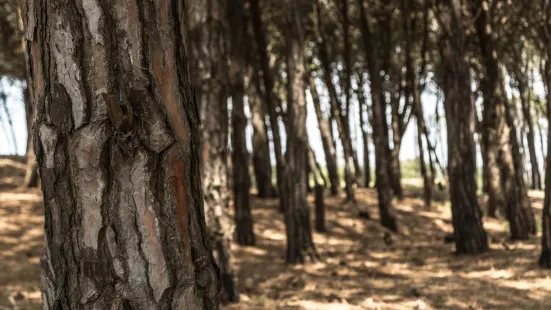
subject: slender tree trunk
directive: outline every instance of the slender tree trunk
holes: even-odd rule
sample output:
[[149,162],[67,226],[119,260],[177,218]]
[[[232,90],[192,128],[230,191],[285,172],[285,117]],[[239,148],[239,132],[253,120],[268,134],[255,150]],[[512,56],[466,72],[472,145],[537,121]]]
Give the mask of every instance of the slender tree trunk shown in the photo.
[[363,0],[358,0],[360,16],[360,29],[362,34],[363,40],[371,83],[370,87],[371,91],[373,120],[373,133],[375,146],[377,187],[380,217],[382,225],[396,232],[398,228],[394,209],[392,205],[391,189],[387,172],[388,139],[384,139],[384,120],[385,114],[383,109],[383,105],[380,101],[383,97],[383,90],[379,67],[375,54],[373,52],[372,34],[370,30],[369,16],[365,9]]
[[322,18],[320,9],[318,4],[317,20],[318,20],[318,30],[317,34],[319,39],[318,44],[320,61],[322,65],[324,81],[329,93],[329,99],[331,106],[331,113],[337,125],[338,134],[340,138],[343,150],[345,164],[344,169],[345,175],[344,177],[345,181],[346,201],[355,201],[355,196],[353,184],[354,178],[352,173],[353,161],[353,153],[351,140],[349,135],[347,134],[345,122],[346,120],[343,116],[341,110],[341,105],[339,101],[336,89],[331,77],[332,75],[329,57],[327,50],[327,44],[323,38],[321,22]]
[[33,128],[34,146],[40,171],[45,213],[45,228],[41,278],[44,309],[218,309],[218,271],[209,244],[204,218],[200,174],[200,139],[198,110],[189,81],[186,50],[181,30],[184,26],[182,2],[171,5],[165,1],[130,3],[119,1],[99,4],[95,2],[27,1],[27,47],[30,73],[29,80],[37,113]]
[[262,18],[261,10],[259,6],[259,0],[250,0],[250,6],[252,26],[256,43],[257,52],[264,85],[264,98],[270,121],[270,126],[272,134],[276,164],[277,184],[279,189],[281,190],[283,168],[285,164],[282,150],[281,137],[279,127],[278,114],[276,110],[277,103],[274,94],[274,82],[269,63],[269,56],[267,48],[267,41]]
[[441,62],[441,84],[444,91],[448,138],[448,167],[450,191],[450,197],[452,208],[452,219],[456,249],[458,253],[474,254],[489,250],[487,236],[482,224],[482,214],[477,201],[475,181],[476,166],[475,162],[474,123],[474,106],[471,95],[469,72],[469,67],[465,57],[465,33],[462,23],[460,0],[438,0],[438,7],[439,20],[442,30],[439,43]]
[[[368,119],[369,112],[369,108],[366,101],[364,93],[363,88],[364,83],[362,73],[358,74],[358,86],[356,91],[359,104],[359,113],[360,125],[362,137],[363,150],[364,176],[364,181],[363,183],[366,188],[369,188],[371,181],[371,168],[369,154],[369,146],[368,123],[366,119]],[[364,111],[367,113],[364,115]]]
[[542,189],[541,178],[537,157],[536,155],[534,126],[533,121],[531,109],[531,97],[532,91],[530,88],[526,89],[525,76],[521,74],[517,74],[522,76],[517,77],[517,85],[520,96],[524,120],[526,121],[527,131],[526,137],[528,144],[529,158],[530,156],[531,171],[532,189],[540,190]]
[[[421,100],[421,91],[417,79],[414,64],[410,30],[415,31],[415,19],[410,20],[410,2],[407,0],[401,0],[405,41],[406,65],[406,84],[408,89],[413,91],[413,105],[415,115],[417,122],[417,141],[419,149],[419,162],[421,174],[424,182],[424,200],[425,206],[430,208],[432,195],[432,182],[427,172],[424,153],[423,138],[425,124]],[[408,99],[406,96],[406,102]]]
[[[541,250],[539,261],[539,265],[544,268],[551,269],[551,161],[551,157],[547,155],[545,169],[545,195],[542,214],[542,227]],[[551,39],[550,34],[551,27],[549,26],[551,21],[551,7],[549,0],[545,0],[543,10],[545,28],[545,47],[548,60],[551,56]],[[547,118],[548,122],[551,122],[551,68],[549,62],[546,62],[545,71],[543,74],[547,90],[546,94]],[[547,131],[548,142],[551,141],[551,126],[548,126],[548,133]],[[551,144],[547,143],[547,154],[551,154]]]
[[[503,193],[505,200],[505,212],[510,226],[511,238],[524,240],[529,238],[529,233],[535,232],[535,223],[524,183],[522,164],[519,151],[520,145],[517,138],[516,131],[511,109],[507,100],[503,83],[503,76],[497,58],[496,44],[489,15],[487,9],[487,5],[482,2],[485,0],[476,0],[476,7],[473,5],[473,13],[477,16],[475,23],[486,72],[485,78],[484,107],[486,141],[489,142],[485,147],[486,152],[495,153],[497,160],[497,166],[488,168],[492,171],[500,169],[501,182],[498,193]],[[489,154],[489,165],[495,164],[492,161],[493,154]],[[492,178],[492,173],[487,176]],[[491,185],[495,180],[490,180]],[[492,185],[489,190],[494,190]]]
[[323,176],[315,157],[314,153],[311,148],[309,148],[308,157],[308,165],[312,173],[315,185],[314,189],[315,197],[315,227],[316,231],[321,232],[325,232],[325,216],[324,193],[324,187],[322,183]]
[[323,114],[321,108],[321,104],[314,77],[310,75],[309,83],[309,87],[312,98],[315,111],[318,121],[320,133],[326,161],[326,166],[331,186],[331,195],[337,195],[340,190],[340,184],[336,162],[336,155],[335,146],[332,139],[330,129],[329,130],[330,124]]
[[27,125],[27,148],[26,152],[27,160],[27,168],[25,173],[24,184],[23,186],[27,188],[37,187],[39,184],[38,167],[32,141],[32,124],[34,116],[33,105],[30,96],[30,91],[27,86],[23,91]]
[[309,148],[306,130],[306,105],[304,81],[305,68],[304,47],[305,41],[302,21],[303,15],[299,12],[307,7],[305,0],[300,1],[288,0],[285,3],[290,13],[289,20],[286,21],[287,27],[284,32],[287,44],[286,48],[287,72],[288,79],[287,88],[287,144],[285,174],[281,191],[281,198],[284,203],[284,212],[287,240],[287,252],[286,259],[288,263],[303,263],[307,254],[312,260],[317,256],[312,237],[309,209],[306,198],[306,179],[304,171],[307,161]]
[[[202,160],[201,164],[205,215],[207,229],[215,259],[220,267],[221,283],[221,290],[220,301],[225,302],[237,302],[239,298],[233,272],[232,261],[231,244],[233,237],[234,226],[228,213],[229,199],[228,174],[228,140],[229,130],[228,107],[228,98],[230,94],[229,73],[228,63],[224,59],[231,56],[226,49],[229,34],[226,27],[227,21],[228,7],[219,0],[191,0],[186,3],[188,11],[188,32],[191,55],[189,60],[197,65],[191,68],[193,78],[192,82],[196,90],[196,96],[200,106],[202,142]],[[233,90],[235,95],[240,90]]]
[[230,75],[231,83],[232,111],[231,115],[232,125],[232,134],[231,139],[232,143],[233,191],[234,201],[236,234],[237,242],[241,245],[255,245],[255,239],[249,193],[251,185],[249,171],[249,155],[246,144],[246,132],[247,120],[244,109],[245,82],[244,78],[245,76],[246,58],[245,43],[246,25],[244,4],[243,0],[230,1],[227,14],[230,27],[229,43],[231,52],[231,58]]
[[261,100],[259,96],[262,94],[260,84],[259,76],[253,73],[253,78],[255,85],[255,90],[250,91],[248,94],[248,101],[251,112],[251,122],[253,129],[252,145],[253,151],[253,166],[257,190],[259,198],[277,197],[276,189],[273,184],[272,175],[272,171],[268,130],[266,123],[266,115],[265,111],[266,107]]
[[[391,106],[391,117],[392,133],[393,147],[390,152],[390,179],[392,188],[395,196],[399,199],[403,199],[403,192],[401,184],[401,167],[399,157],[401,146],[402,135],[401,132],[399,108],[400,100],[400,91],[397,86],[399,82],[395,82],[395,87],[390,87],[396,91],[390,91],[391,98],[390,102]],[[397,78],[395,76],[391,78]]]

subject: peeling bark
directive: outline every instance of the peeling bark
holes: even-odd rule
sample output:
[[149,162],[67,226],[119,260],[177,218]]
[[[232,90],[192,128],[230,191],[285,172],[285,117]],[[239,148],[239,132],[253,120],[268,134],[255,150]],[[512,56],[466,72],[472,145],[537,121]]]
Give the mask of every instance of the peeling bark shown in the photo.
[[37,112],[33,129],[34,143],[44,197],[45,229],[41,279],[44,309],[218,309],[218,270],[211,252],[204,219],[199,164],[199,119],[187,72],[187,57],[182,35],[184,23],[182,3],[118,1],[110,2],[92,0],[43,2],[27,0],[26,35],[28,56],[29,82]]

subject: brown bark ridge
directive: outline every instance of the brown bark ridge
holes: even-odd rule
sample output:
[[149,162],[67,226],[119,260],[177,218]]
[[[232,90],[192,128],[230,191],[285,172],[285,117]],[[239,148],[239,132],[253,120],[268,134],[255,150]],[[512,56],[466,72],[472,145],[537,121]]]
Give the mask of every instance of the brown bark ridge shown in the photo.
[[288,80],[287,85],[287,139],[286,164],[284,168],[284,177],[280,195],[285,208],[284,216],[287,240],[287,247],[286,262],[291,263],[304,263],[307,256],[314,260],[317,256],[313,241],[310,220],[310,214],[306,197],[306,175],[303,170],[307,163],[309,149],[306,128],[306,101],[304,89],[305,60],[304,55],[304,31],[302,23],[303,14],[300,13],[309,7],[305,1],[287,0],[285,3],[290,13],[286,22],[284,33],[287,43],[286,56]]
[[[262,12],[259,5],[259,0],[250,0],[251,23],[252,25],[255,41],[256,50],[258,55],[258,59],[264,87],[264,102],[266,106],[269,117],[276,161],[276,176],[278,189],[281,190],[283,168],[285,164],[283,155],[277,109],[277,104],[274,92],[274,79],[270,67],[269,60],[269,56],[267,48],[267,41],[264,24],[262,18]],[[280,201],[281,206],[283,206],[282,202]]]
[[482,213],[477,202],[475,179],[476,166],[475,161],[474,124],[474,104],[472,100],[470,87],[469,68],[465,55],[465,33],[462,23],[463,19],[461,15],[460,0],[439,0],[437,6],[441,31],[439,42],[439,47],[441,59],[440,70],[440,81],[445,97],[445,108],[448,136],[448,168],[451,206],[452,210],[452,222],[454,229],[454,236],[457,253],[473,254],[488,251],[488,243],[487,236],[482,224]]
[[244,4],[243,0],[230,1],[227,13],[230,34],[229,39],[231,58],[230,72],[232,107],[231,117],[232,123],[232,133],[231,137],[232,145],[232,154],[233,180],[232,184],[233,188],[235,216],[236,234],[237,242],[242,245],[255,245],[255,240],[249,193],[251,185],[249,170],[249,155],[246,144],[246,131],[247,121],[244,108],[245,84],[246,53],[245,48],[246,21]]
[[27,188],[35,187],[39,186],[38,167],[32,141],[32,124],[34,117],[33,109],[33,104],[30,97],[30,91],[27,87],[23,90],[24,98],[24,102],[26,114],[27,128],[27,148],[26,152],[27,160],[27,167],[24,179],[23,186]]
[[[541,267],[549,269],[551,268],[551,187],[551,155],[551,144],[548,143],[551,141],[551,126],[548,126],[547,139],[547,155],[545,169],[545,195],[542,216],[542,227],[541,250],[540,258],[538,262]],[[543,37],[545,45],[545,50],[548,60],[551,55],[551,5],[549,0],[544,0],[542,11],[544,28],[543,29],[544,36]],[[543,75],[547,90],[546,94],[547,116],[547,120],[551,122],[551,90],[551,68],[549,62],[546,61]]]
[[220,302],[236,302],[239,298],[236,286],[236,278],[233,272],[231,246],[234,230],[234,226],[228,213],[229,198],[228,177],[228,136],[229,130],[228,107],[228,98],[230,94],[229,83],[229,69],[226,60],[230,54],[227,48],[228,35],[227,30],[227,6],[220,0],[213,1],[191,0],[186,2],[190,56],[190,61],[195,64],[190,68],[193,78],[192,82],[195,88],[200,111],[202,141],[201,156],[201,172],[204,202],[205,218],[214,256],[220,269],[221,291]]
[[36,109],[33,131],[34,145],[42,182],[45,218],[44,248],[41,260],[42,268],[41,278],[44,309],[218,309],[218,270],[210,248],[204,217],[200,173],[200,141],[198,108],[192,94],[187,67],[187,55],[182,31],[184,24],[182,2],[72,1],[32,1],[27,1],[26,36],[30,76],[29,80]]
[[387,155],[388,157],[388,139],[385,139],[384,131],[385,131],[384,121],[385,115],[381,101],[383,97],[383,90],[379,67],[376,56],[373,52],[373,41],[370,25],[369,16],[363,0],[358,0],[358,4],[360,15],[360,28],[362,35],[371,84],[372,111],[373,115],[373,136],[375,147],[376,169],[376,184],[378,195],[380,219],[382,225],[392,230],[397,231],[398,227],[396,220],[395,211],[392,205],[391,189],[388,172]]
[[[503,84],[504,80],[498,59],[498,53],[490,19],[489,4],[484,0],[476,0],[473,6],[473,13],[476,17],[475,25],[483,58],[483,63],[485,68],[484,85],[484,132],[486,144],[484,149],[488,154],[488,165],[497,164],[496,167],[489,167],[490,171],[498,169],[501,179],[501,183],[497,193],[488,193],[494,196],[504,194],[504,210],[510,226],[511,238],[523,240],[528,239],[530,233],[535,233],[535,222],[523,178],[523,167],[520,152],[520,145],[518,141],[512,112],[508,102]],[[494,190],[495,180],[489,180],[489,191]],[[493,156],[497,156],[497,163],[493,163]],[[492,177],[492,172],[487,176]]]
[[337,195],[340,191],[340,181],[339,179],[336,161],[336,152],[331,135],[330,126],[331,125],[325,117],[321,108],[321,101],[316,87],[315,78],[311,75],[309,79],[309,88],[318,122],[322,143],[324,151],[329,180],[331,185],[331,195]]

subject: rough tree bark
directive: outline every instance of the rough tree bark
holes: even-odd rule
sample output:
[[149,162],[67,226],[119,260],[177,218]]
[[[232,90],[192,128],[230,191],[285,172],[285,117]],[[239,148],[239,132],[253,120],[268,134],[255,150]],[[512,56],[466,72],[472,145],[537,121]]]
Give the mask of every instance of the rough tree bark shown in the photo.
[[281,189],[281,199],[284,203],[284,213],[287,241],[287,247],[286,262],[291,263],[304,263],[306,254],[313,260],[316,256],[311,229],[310,214],[306,198],[306,175],[303,170],[307,163],[309,149],[306,128],[306,101],[304,89],[305,60],[304,55],[305,34],[302,23],[303,13],[309,6],[306,1],[287,0],[285,4],[290,13],[286,19],[284,32],[287,44],[286,50],[287,74],[288,78],[287,87],[287,139],[286,164],[284,168],[285,177],[283,179],[283,185]]
[[309,83],[309,87],[312,98],[315,111],[318,121],[322,144],[323,145],[329,179],[331,184],[331,195],[337,195],[340,190],[340,184],[336,162],[336,153],[335,148],[329,127],[330,124],[324,115],[321,109],[321,103],[315,82],[315,78],[310,75]]
[[448,136],[448,168],[450,192],[450,197],[452,208],[452,219],[456,249],[458,253],[474,254],[489,250],[487,236],[482,224],[482,213],[477,202],[475,179],[476,166],[475,162],[474,123],[474,104],[472,100],[470,87],[469,68],[466,58],[465,33],[462,23],[464,19],[461,12],[460,0],[438,0],[438,11],[440,26],[442,30],[439,41],[439,47],[441,59],[440,81],[445,97],[445,108]]
[[205,215],[207,229],[215,259],[220,269],[222,288],[220,298],[222,302],[235,302],[239,300],[232,265],[231,243],[233,238],[234,226],[228,213],[229,199],[228,176],[228,138],[229,130],[228,107],[227,101],[230,94],[230,90],[228,78],[229,70],[226,59],[230,56],[227,50],[227,7],[222,0],[191,0],[186,2],[188,21],[188,30],[190,53],[190,61],[195,65],[191,67],[192,81],[195,88],[200,111],[202,142],[201,158],[202,176]]
[[37,113],[33,129],[34,145],[39,167],[44,201],[45,227],[41,280],[44,309],[218,309],[218,271],[208,241],[204,217],[200,175],[200,141],[198,108],[194,100],[189,80],[185,43],[183,39],[184,11],[182,1],[135,2],[117,1],[108,2],[84,1],[27,1],[26,33],[30,82]]
[[32,124],[34,117],[34,111],[33,104],[30,97],[30,91],[27,86],[23,91],[27,125],[27,148],[26,152],[27,160],[27,166],[24,179],[24,184],[23,186],[27,188],[36,187],[39,185],[38,167],[32,141]]
[[232,110],[231,114],[232,128],[232,133],[231,137],[232,145],[232,155],[231,153],[233,172],[233,186],[236,233],[237,242],[242,245],[255,245],[255,240],[249,193],[251,185],[249,170],[249,155],[246,144],[246,132],[247,120],[244,109],[246,54],[245,48],[246,28],[245,10],[243,0],[229,1],[227,14],[229,29],[229,43],[231,56],[230,75],[231,85],[230,89],[232,101]]
[[[504,77],[501,71],[496,48],[497,44],[493,32],[488,3],[484,0],[476,0],[473,4],[473,14],[476,14],[475,26],[479,40],[485,71],[483,84],[484,100],[484,132],[486,144],[484,150],[489,153],[487,165],[497,164],[497,166],[488,168],[492,171],[497,168],[501,177],[501,182],[498,193],[489,193],[489,195],[503,195],[505,199],[504,204],[505,213],[510,226],[511,238],[523,240],[528,239],[531,232],[535,232],[535,224],[523,177],[522,161],[520,157],[520,145],[517,138],[515,126],[503,85]],[[493,186],[494,180],[489,180],[490,190],[494,190]],[[497,163],[492,162],[492,156],[497,156]],[[487,176],[492,178],[492,173]]]
[[371,91],[373,119],[373,137],[375,146],[376,168],[376,185],[378,194],[380,218],[382,225],[396,232],[398,228],[394,209],[392,205],[391,189],[387,172],[388,139],[385,139],[384,130],[384,121],[385,115],[381,101],[383,98],[383,90],[379,67],[373,47],[372,36],[368,12],[364,6],[364,0],[358,0],[358,4],[360,16],[360,28],[362,35],[370,79],[371,83],[370,87]]

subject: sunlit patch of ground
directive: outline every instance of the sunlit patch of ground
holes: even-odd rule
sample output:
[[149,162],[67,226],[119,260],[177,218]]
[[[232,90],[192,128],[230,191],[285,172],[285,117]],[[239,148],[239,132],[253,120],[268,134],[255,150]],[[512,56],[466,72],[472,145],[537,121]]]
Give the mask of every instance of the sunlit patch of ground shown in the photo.
[[[422,191],[419,180],[404,180],[405,197],[402,201],[394,200],[400,226],[400,234],[391,234],[392,244],[385,243],[383,236],[389,232],[378,224],[376,191],[357,189],[357,204],[343,204],[343,197],[326,197],[327,233],[313,233],[320,260],[306,265],[288,265],[284,262],[285,240],[283,217],[278,210],[278,201],[274,199],[262,200],[252,197],[257,247],[233,246],[241,299],[239,304],[222,307],[226,309],[431,309],[551,309],[551,272],[537,268],[536,262],[539,252],[539,237],[534,237],[527,242],[510,242],[507,238],[507,226],[505,220],[485,219],[485,226],[490,237],[492,251],[473,257],[453,255],[453,244],[443,243],[444,236],[452,231],[450,211],[445,192],[435,191],[436,202],[431,209],[426,209],[420,198]],[[13,160],[0,157],[0,309],[40,309],[40,273],[39,260],[42,244],[43,217],[40,192],[36,190],[24,190],[16,187],[22,181],[23,159]],[[542,192],[530,192],[536,215],[540,216],[543,197]],[[358,216],[359,211],[368,211],[373,219],[367,221]]]
[[[453,244],[443,242],[444,236],[452,232],[451,215],[444,191],[435,191],[436,204],[427,210],[419,197],[422,193],[418,180],[404,183],[405,197],[402,201],[394,200],[400,225],[400,233],[392,235],[392,244],[385,243],[384,236],[388,231],[378,224],[376,192],[372,190],[357,189],[357,205],[343,203],[343,197],[326,197],[327,232],[313,234],[321,260],[305,265],[288,265],[284,263],[285,245],[284,227],[277,200],[254,200],[253,212],[258,243],[256,247],[233,246],[242,300],[240,304],[224,306],[225,309],[539,309],[551,309],[551,272],[539,269],[536,263],[539,252],[539,237],[534,237],[526,242],[510,242],[507,237],[507,226],[505,220],[485,219],[485,225],[491,240],[491,252],[472,257],[455,255]],[[542,192],[530,192],[536,214],[540,216],[543,197]],[[359,219],[359,210],[369,211],[372,220]]]

